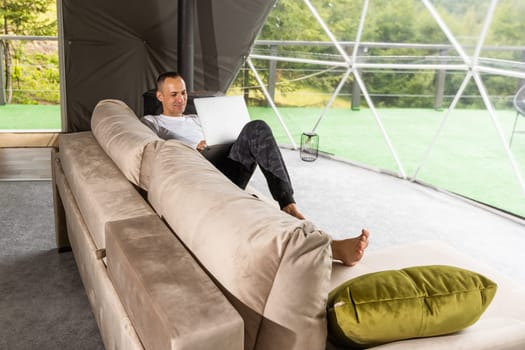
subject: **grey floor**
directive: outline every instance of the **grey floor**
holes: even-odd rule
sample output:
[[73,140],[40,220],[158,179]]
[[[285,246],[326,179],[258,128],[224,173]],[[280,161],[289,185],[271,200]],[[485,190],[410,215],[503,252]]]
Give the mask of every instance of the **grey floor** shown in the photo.
[[5,350],[56,349],[83,349],[90,350],[103,349],[101,338],[71,252],[57,253],[54,238],[54,223],[51,181],[0,181],[0,349]]
[[[302,162],[297,151],[283,150],[283,155],[288,166],[296,195],[296,200],[303,213],[320,228],[335,238],[343,238],[355,235],[365,226],[371,233],[371,242],[368,249],[373,250],[394,245],[423,240],[436,239],[446,242],[467,254],[487,264],[525,285],[525,269],[522,264],[525,259],[525,222],[521,220],[512,220],[452,196],[412,182],[345,163],[321,157],[313,162]],[[262,173],[257,172],[251,184],[256,189],[269,195]]]

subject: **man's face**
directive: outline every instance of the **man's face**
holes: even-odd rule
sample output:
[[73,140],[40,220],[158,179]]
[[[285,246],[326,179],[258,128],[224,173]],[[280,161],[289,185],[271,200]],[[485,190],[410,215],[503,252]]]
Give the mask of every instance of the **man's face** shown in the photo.
[[160,91],[157,91],[157,97],[162,104],[163,108],[163,114],[167,116],[181,116],[186,108],[187,100],[187,96],[185,83],[183,79],[179,77],[174,78],[167,78],[162,85]]

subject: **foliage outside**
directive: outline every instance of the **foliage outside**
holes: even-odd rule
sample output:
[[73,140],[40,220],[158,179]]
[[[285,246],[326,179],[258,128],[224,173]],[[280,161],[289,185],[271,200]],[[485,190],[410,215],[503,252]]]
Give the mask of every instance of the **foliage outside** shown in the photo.
[[[6,103],[23,104],[59,104],[59,83],[58,50],[56,41],[49,42],[16,40],[2,40],[2,61],[5,77]],[[0,9],[3,21],[2,34],[6,35],[57,36],[57,27],[55,1],[51,0],[5,0]]]
[[[361,42],[437,44],[451,44],[420,0],[372,0],[369,6],[362,35]],[[433,71],[368,70],[361,73],[375,105],[382,107],[421,107],[430,108],[434,106],[437,72]],[[517,0],[503,0],[498,3],[481,56],[493,59],[518,62],[524,62],[523,39],[525,24],[519,14],[525,13],[525,2]],[[280,0],[276,4],[258,38],[262,40],[317,41],[329,42],[328,38],[303,1],[291,0]],[[343,76],[344,69],[329,69],[321,66],[315,67],[310,64],[279,62],[277,69],[277,83],[276,102],[281,105],[293,104],[295,92],[315,90],[326,95],[324,105]],[[490,2],[475,0],[434,0],[434,5],[446,24],[469,55],[473,54]],[[346,0],[335,1],[313,0],[313,4],[338,41],[355,41],[364,1]],[[447,57],[458,60],[459,56],[454,50],[442,51],[434,49],[386,48],[368,48],[367,52],[359,52],[360,60],[373,60],[396,63],[403,61],[410,62]],[[259,46],[254,49],[261,54],[275,54],[286,57],[298,57],[342,61],[337,51],[331,46],[289,46],[278,46],[277,52],[268,47]],[[483,79],[497,108],[509,108],[519,83],[514,79],[484,74]],[[240,74],[233,87],[239,89],[248,89],[252,104],[265,104],[263,96],[255,92],[257,84],[253,75]],[[466,72],[447,71],[444,88],[445,106],[449,104],[462,82]],[[459,104],[460,108],[484,108],[477,87],[472,83],[467,88]],[[349,104],[353,81],[352,75],[342,89],[342,99]],[[256,59],[254,63],[266,82],[268,77],[268,62]],[[494,50],[489,47],[521,46],[521,50]],[[350,45],[346,53],[352,54]]]
[[[59,102],[59,80],[57,42],[3,40],[5,81],[8,103],[43,104]],[[362,42],[449,44],[446,37],[419,0],[371,0],[365,21]],[[433,107],[437,72],[431,71],[368,70],[361,73],[377,107]],[[343,76],[344,70],[306,64],[280,62],[277,66],[276,100],[281,105],[323,106]],[[259,40],[313,41],[329,42],[328,38],[302,0],[278,0],[259,36]],[[2,33],[16,35],[57,35],[56,4],[53,0],[5,0],[1,8],[3,23]],[[490,1],[468,0],[434,0],[432,4],[469,54],[473,53]],[[525,12],[525,2],[518,0],[501,0],[498,4],[485,45],[490,46],[522,46],[525,27],[520,15]],[[311,0],[338,41],[349,42],[355,40],[364,1],[351,0]],[[397,62],[404,60],[412,61],[424,57],[436,58],[442,55],[457,57],[455,52],[440,52],[434,49],[370,48],[365,52],[360,52],[361,59]],[[486,74],[483,78],[496,107],[510,107],[510,98],[516,92],[517,80]],[[277,47],[279,56],[312,58],[327,60],[340,60],[337,51],[330,45],[306,46],[289,45]],[[253,104],[266,104],[253,75],[243,69],[233,84],[233,89],[244,90]],[[445,82],[445,106],[449,103],[463,80],[464,72],[447,71]],[[481,55],[506,61],[523,62],[525,55],[523,51],[484,49]],[[484,108],[476,86],[472,84],[467,87],[459,106],[465,108]],[[353,81],[352,75],[344,85],[336,106],[350,106]],[[268,78],[268,61],[254,61],[264,79]],[[270,54],[271,47],[256,46],[255,51]],[[347,46],[348,54],[352,54],[351,46]]]

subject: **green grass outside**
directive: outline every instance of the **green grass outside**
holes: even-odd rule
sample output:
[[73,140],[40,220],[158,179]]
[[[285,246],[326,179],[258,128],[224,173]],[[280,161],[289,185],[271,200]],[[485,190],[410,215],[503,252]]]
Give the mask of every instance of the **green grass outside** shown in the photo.
[[[417,179],[519,215],[525,218],[525,196],[516,177],[488,112],[484,110],[469,110],[461,109],[451,113],[435,147],[417,175]],[[353,111],[349,109],[333,108],[325,115],[316,131],[319,136],[321,150],[347,160],[400,173],[399,168],[385,141],[381,130],[372,112],[368,109]],[[407,176],[413,176],[446,113],[429,109],[379,109],[378,114],[385,130],[388,135]],[[311,131],[322,112],[322,108],[280,108],[279,111],[290,131],[296,144],[300,146],[300,136],[303,131]],[[271,108],[251,107],[252,118],[264,119],[270,124],[280,144],[291,144]],[[517,134],[514,139],[511,150],[523,177],[525,175],[525,135]],[[507,141],[510,137],[515,115],[514,110],[497,111],[497,116]],[[525,120],[521,120],[523,129],[525,127]]]
[[0,132],[3,130],[61,130],[60,105],[23,105],[9,104],[7,105],[0,105]]
[[[525,218],[525,197],[487,111],[462,109],[452,112],[434,149],[418,174],[417,179],[519,215]],[[369,109],[353,111],[348,108],[333,108],[324,117],[316,131],[320,138],[320,150],[335,155],[339,158],[399,173],[399,169],[383,137],[380,127]],[[379,117],[388,135],[407,176],[412,177],[446,112],[427,109],[392,109],[378,109]],[[55,105],[0,105],[0,130],[60,129],[60,107]],[[299,146],[301,133],[312,129],[322,112],[322,108],[312,108],[283,107],[279,110],[295,141]],[[249,107],[252,119],[264,119],[270,124],[280,144],[291,144],[272,109],[264,107]],[[525,134],[516,134],[511,150],[522,175],[525,176]],[[498,110],[497,116],[506,139],[510,138],[515,113],[511,110]],[[525,129],[523,117],[518,126]]]

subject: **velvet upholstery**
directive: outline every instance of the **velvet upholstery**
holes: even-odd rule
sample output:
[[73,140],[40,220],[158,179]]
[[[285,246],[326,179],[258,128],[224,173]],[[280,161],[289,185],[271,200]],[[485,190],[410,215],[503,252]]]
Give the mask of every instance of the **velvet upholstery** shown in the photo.
[[418,338],[454,333],[474,324],[481,316],[490,304],[497,290],[497,284],[484,276],[472,271],[448,265],[410,266],[399,270],[386,270],[363,275],[349,280],[330,292],[328,300],[328,314],[329,336],[339,343],[362,348],[403,339]]
[[[219,349],[243,349],[243,320],[180,242],[164,224],[156,214],[119,221],[109,222],[106,227],[106,252],[109,276],[140,338],[147,349],[176,349],[180,350]],[[197,319],[200,327],[194,327]],[[204,343],[203,336],[207,339]]]
[[149,201],[158,213],[163,216],[176,234],[222,286],[252,312],[238,307],[239,312],[245,321],[245,349],[324,349],[326,334],[325,306],[328,293],[331,262],[330,238],[307,221],[300,221],[240,189],[219,172],[195,150],[174,140],[164,142],[157,155],[148,197]]
[[85,218],[89,218],[86,223],[97,248],[102,250],[105,246],[105,222],[152,214],[154,213],[134,187],[122,174],[115,164],[105,153],[89,131],[80,133],[61,135],[59,140],[61,164],[80,211]]
[[160,141],[155,141],[150,143],[146,145],[143,152],[139,182],[138,186],[147,191],[148,191],[150,186],[152,173],[156,156],[158,151],[164,142],[163,140],[158,140]]
[[55,182],[64,207],[67,223],[67,229],[70,243],[74,253],[74,257],[88,298],[106,349],[117,349],[136,350],[143,349],[142,344],[135,331],[106,272],[106,267],[103,260],[97,258],[96,253],[97,249],[88,228],[78,207],[59,160],[54,163]]
[[[189,335],[179,331],[175,328],[181,324],[170,324],[172,333],[164,334],[165,327],[156,328],[155,324],[170,322],[174,319],[163,320],[164,314],[148,314],[152,320],[148,332],[141,334],[140,340],[135,330],[139,329],[128,318],[129,311],[123,307],[122,300],[128,300],[134,293],[126,294],[127,299],[118,295],[113,286],[119,286],[109,279],[104,259],[105,244],[96,245],[96,236],[105,240],[106,224],[113,220],[136,218],[154,218],[157,226],[164,225],[164,232],[170,235],[172,245],[175,238],[133,186],[107,157],[90,132],[62,135],[61,150],[57,155],[55,162],[55,182],[64,206],[68,234],[77,264],[106,349],[143,349],[144,337],[158,336],[158,339],[177,339],[172,344],[173,348],[183,348],[200,349],[208,348],[209,344],[218,344],[217,348],[239,349],[243,343],[243,328],[242,319],[219,292],[213,283],[201,269],[192,257],[179,243],[172,258],[155,260],[156,265],[184,287],[173,290],[173,295],[177,295],[181,298],[172,298],[169,306],[163,311],[169,311],[185,318],[186,331],[191,325],[192,331]],[[207,322],[203,322],[202,313],[193,314],[194,303],[184,304],[185,298],[191,299],[199,295],[204,301],[198,308],[208,307]],[[97,230],[101,224],[105,226],[100,235],[95,235],[91,232],[92,228]],[[147,222],[146,227],[138,225],[142,232],[156,227]],[[104,180],[108,195],[97,189],[101,184]],[[139,285],[128,282],[127,286],[132,290],[140,290]],[[85,204],[84,211],[77,205],[76,198],[80,198]],[[67,181],[68,175],[75,185],[76,193]],[[140,273],[140,255],[138,257],[136,274]],[[187,263],[172,270],[181,259]],[[199,276],[202,284],[194,283],[195,276]],[[155,278],[155,271],[150,271],[148,278]],[[162,245],[170,251],[164,253],[168,255],[172,252],[169,245]],[[130,190],[135,194],[131,197],[125,197]],[[140,297],[148,299],[148,295],[139,293]],[[172,271],[178,271],[181,273],[173,276]],[[220,303],[209,305],[220,298]],[[123,204],[121,196],[128,199]],[[133,305],[139,308],[144,305],[139,304]],[[146,251],[144,256],[152,256]],[[125,256],[127,260],[135,256]],[[85,223],[91,223],[91,229]],[[207,290],[202,286],[211,286]],[[160,281],[161,288],[165,285]]]
[[122,101],[109,99],[100,101],[95,107],[92,115],[91,124],[92,131],[99,144],[118,167],[128,180],[138,186],[141,178],[141,168],[144,149],[150,143],[161,140],[148,127],[144,125],[130,108]]

